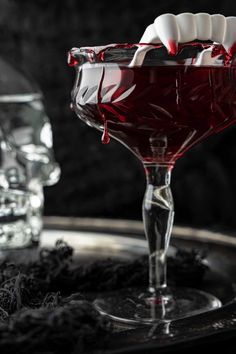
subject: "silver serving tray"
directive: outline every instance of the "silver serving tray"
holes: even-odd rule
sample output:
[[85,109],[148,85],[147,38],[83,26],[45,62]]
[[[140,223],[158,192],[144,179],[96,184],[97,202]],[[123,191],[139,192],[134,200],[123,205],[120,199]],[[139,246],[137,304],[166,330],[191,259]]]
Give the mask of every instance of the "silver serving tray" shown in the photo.
[[[174,246],[190,249],[194,248],[206,252],[210,269],[207,273],[201,289],[209,292],[218,297],[224,303],[222,308],[192,317],[176,321],[167,326],[163,325],[126,330],[113,334],[108,345],[107,353],[155,353],[158,347],[158,353],[187,343],[195,345],[197,341],[219,338],[223,335],[236,335],[236,303],[235,299],[236,279],[236,236],[217,232],[175,226],[173,230],[170,252],[172,252]],[[63,239],[74,248],[76,258],[83,262],[87,262],[108,257],[123,260],[127,259],[131,260],[148,253],[147,244],[144,237],[142,223],[137,221],[93,219],[87,218],[77,218],[45,217],[45,226],[39,247],[53,247],[57,239]],[[12,258],[17,257],[17,261],[27,261],[33,259],[37,253],[37,249],[25,249],[23,250],[9,251]]]

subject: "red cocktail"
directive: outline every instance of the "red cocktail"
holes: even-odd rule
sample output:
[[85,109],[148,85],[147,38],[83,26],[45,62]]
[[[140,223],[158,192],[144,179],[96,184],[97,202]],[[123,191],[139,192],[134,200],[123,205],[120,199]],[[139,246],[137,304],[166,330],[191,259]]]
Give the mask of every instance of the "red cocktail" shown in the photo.
[[128,68],[124,66],[100,65],[94,67],[83,65],[79,89],[76,95],[76,108],[78,115],[86,121],[99,129],[105,127],[105,134],[115,138],[127,146],[144,162],[168,164],[173,163],[189,148],[204,138],[225,128],[236,121],[236,67],[230,70],[226,67],[188,66],[183,65],[163,66],[143,66],[139,68]]

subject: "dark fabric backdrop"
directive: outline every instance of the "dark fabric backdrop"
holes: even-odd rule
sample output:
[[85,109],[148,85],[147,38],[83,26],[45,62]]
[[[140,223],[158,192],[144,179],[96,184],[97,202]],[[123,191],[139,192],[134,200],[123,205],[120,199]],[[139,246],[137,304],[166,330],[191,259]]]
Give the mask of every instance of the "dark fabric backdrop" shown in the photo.
[[[145,181],[141,164],[122,146],[116,142],[112,142],[107,146],[100,144],[101,134],[83,124],[69,108],[71,89],[74,77],[74,70],[66,66],[66,51],[73,46],[96,45],[118,42],[137,42],[146,26],[152,22],[156,16],[166,12],[180,13],[185,11],[198,12],[221,13],[225,15],[236,15],[236,6],[233,1],[197,1],[193,2],[181,0],[158,1],[154,0],[136,1],[121,0],[117,1],[39,0],[0,0],[0,55],[31,74],[39,84],[45,96],[45,104],[53,126],[55,153],[62,170],[61,180],[57,185],[46,189],[46,202],[45,213],[49,215],[69,215],[126,218],[141,218],[141,205]],[[236,224],[235,212],[236,208],[236,128],[233,127],[197,146],[178,162],[174,171],[172,184],[176,208],[176,222],[197,226],[234,228]]]

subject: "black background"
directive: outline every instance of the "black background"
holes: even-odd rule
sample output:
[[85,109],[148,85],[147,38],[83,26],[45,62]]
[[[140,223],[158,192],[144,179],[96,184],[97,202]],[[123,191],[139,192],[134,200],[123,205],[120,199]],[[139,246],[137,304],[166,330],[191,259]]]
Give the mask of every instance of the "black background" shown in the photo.
[[[0,0],[0,55],[32,75],[39,84],[45,96],[46,108],[53,127],[55,156],[62,168],[62,176],[58,185],[46,189],[46,202],[45,213],[49,215],[68,215],[141,219],[141,204],[144,191],[145,181],[141,163],[133,157],[131,153],[114,140],[107,147],[100,143],[101,134],[83,124],[69,108],[70,92],[74,78],[74,70],[66,66],[66,51],[74,46],[100,45],[117,42],[138,42],[146,26],[152,22],[159,15],[166,12],[178,13],[187,11],[198,12],[221,13],[225,15],[236,15],[236,6],[233,1],[224,1],[220,3],[211,1],[158,1],[154,0],[138,1],[121,0],[117,1],[39,0]],[[232,127],[224,132],[198,145],[177,162],[173,175],[172,183],[176,209],[176,222],[179,223],[204,227],[219,227],[232,230],[236,225],[236,128]]]

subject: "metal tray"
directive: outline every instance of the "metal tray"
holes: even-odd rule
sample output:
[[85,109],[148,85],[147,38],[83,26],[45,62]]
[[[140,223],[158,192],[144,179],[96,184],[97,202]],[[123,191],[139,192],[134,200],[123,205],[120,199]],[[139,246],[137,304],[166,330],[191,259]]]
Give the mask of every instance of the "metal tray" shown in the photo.
[[[163,325],[123,330],[112,335],[108,344],[107,353],[155,353],[158,347],[158,353],[180,347],[187,344],[190,346],[202,341],[213,341],[223,336],[236,336],[236,303],[235,299],[236,263],[236,236],[221,233],[194,229],[186,227],[174,227],[171,245],[189,249],[195,248],[206,252],[210,269],[206,276],[201,289],[210,292],[219,298],[223,304],[222,308],[192,317],[172,322],[169,326]],[[69,243],[75,250],[75,257],[79,256],[80,261],[87,262],[92,260],[110,257],[116,259],[134,259],[141,255],[147,254],[147,244],[144,237],[142,223],[137,221],[111,220],[79,218],[46,217],[45,222],[45,229],[42,235],[40,247],[53,247],[57,239],[62,239]],[[12,259],[16,256],[18,261],[23,261],[33,259],[37,251],[34,249],[10,251]]]

